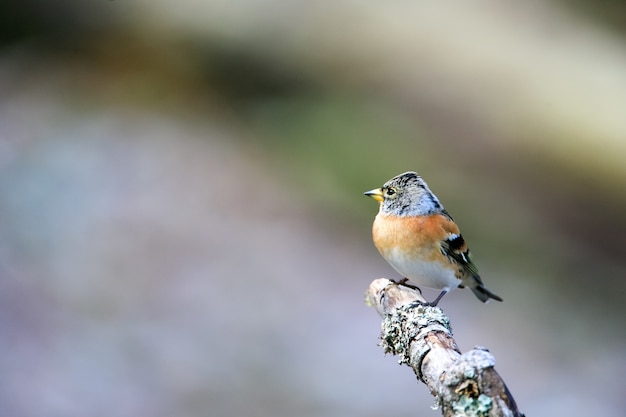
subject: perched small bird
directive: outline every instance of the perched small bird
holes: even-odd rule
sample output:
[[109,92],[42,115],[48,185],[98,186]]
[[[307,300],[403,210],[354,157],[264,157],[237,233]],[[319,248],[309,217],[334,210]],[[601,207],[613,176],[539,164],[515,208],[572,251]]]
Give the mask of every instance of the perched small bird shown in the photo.
[[502,301],[500,297],[492,293],[485,287],[471,258],[469,250],[456,224],[435,195],[430,190],[424,180],[414,172],[406,172],[389,180],[380,188],[364,192],[381,204],[374,222],[372,233],[375,246],[388,263],[405,278],[399,283],[404,284],[409,280],[419,285],[442,290],[433,302],[427,304],[435,306],[447,292],[456,287],[469,287],[483,303],[491,299]]

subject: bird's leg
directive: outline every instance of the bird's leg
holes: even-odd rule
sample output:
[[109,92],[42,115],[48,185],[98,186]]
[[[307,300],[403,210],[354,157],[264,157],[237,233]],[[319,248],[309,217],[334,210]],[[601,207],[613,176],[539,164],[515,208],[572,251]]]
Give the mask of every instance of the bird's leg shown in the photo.
[[401,285],[411,289],[419,291],[420,294],[423,294],[422,293],[421,289],[417,286],[413,284],[408,283],[409,281],[409,279],[405,277],[406,278],[402,278],[400,281],[390,280],[393,282],[397,285]]
[[443,289],[441,293],[438,295],[434,301],[426,303],[424,304],[432,307],[436,307],[438,303],[442,298],[445,294],[446,295],[449,290],[447,289]]

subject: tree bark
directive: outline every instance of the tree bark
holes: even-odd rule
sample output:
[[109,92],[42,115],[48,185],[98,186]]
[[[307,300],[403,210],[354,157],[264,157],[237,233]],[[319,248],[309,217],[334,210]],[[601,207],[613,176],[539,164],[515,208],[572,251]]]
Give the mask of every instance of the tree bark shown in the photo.
[[452,336],[449,320],[440,308],[426,305],[419,291],[383,278],[372,281],[366,293],[366,303],[375,308],[383,318],[381,340],[385,352],[400,356],[400,363],[411,367],[419,380],[427,385],[444,417],[470,416],[475,417],[523,417],[506,385],[494,368],[495,359],[486,348],[476,347],[462,355]]

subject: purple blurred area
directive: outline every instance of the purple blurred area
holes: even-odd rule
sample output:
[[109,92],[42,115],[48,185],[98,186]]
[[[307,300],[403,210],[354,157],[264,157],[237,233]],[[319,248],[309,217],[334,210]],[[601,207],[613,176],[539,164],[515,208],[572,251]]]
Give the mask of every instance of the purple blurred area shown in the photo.
[[626,120],[626,58],[623,35],[557,4],[459,6],[290,4],[276,0],[261,2],[62,2],[58,9],[34,0],[2,8],[0,58],[0,417],[130,417],[274,415],[322,416],[439,415],[425,386],[377,345],[381,318],[364,304],[364,291],[378,277],[398,278],[372,246],[369,228],[378,207],[361,193],[410,168],[419,171],[459,223],[488,287],[506,301],[482,305],[468,290],[454,291],[439,304],[449,316],[461,350],[486,345],[497,359],[497,367],[526,416],[622,416],[626,337],[623,329],[626,258],[625,180]]

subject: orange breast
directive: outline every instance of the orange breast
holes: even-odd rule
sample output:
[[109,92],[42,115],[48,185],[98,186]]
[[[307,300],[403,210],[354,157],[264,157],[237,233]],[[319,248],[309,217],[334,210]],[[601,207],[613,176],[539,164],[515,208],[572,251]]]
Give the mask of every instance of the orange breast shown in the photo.
[[416,256],[425,261],[441,260],[441,241],[447,238],[450,233],[458,234],[459,230],[455,223],[446,216],[439,214],[415,217],[398,217],[379,213],[374,221],[372,233],[374,244],[385,259],[391,251],[402,251],[408,256]]

